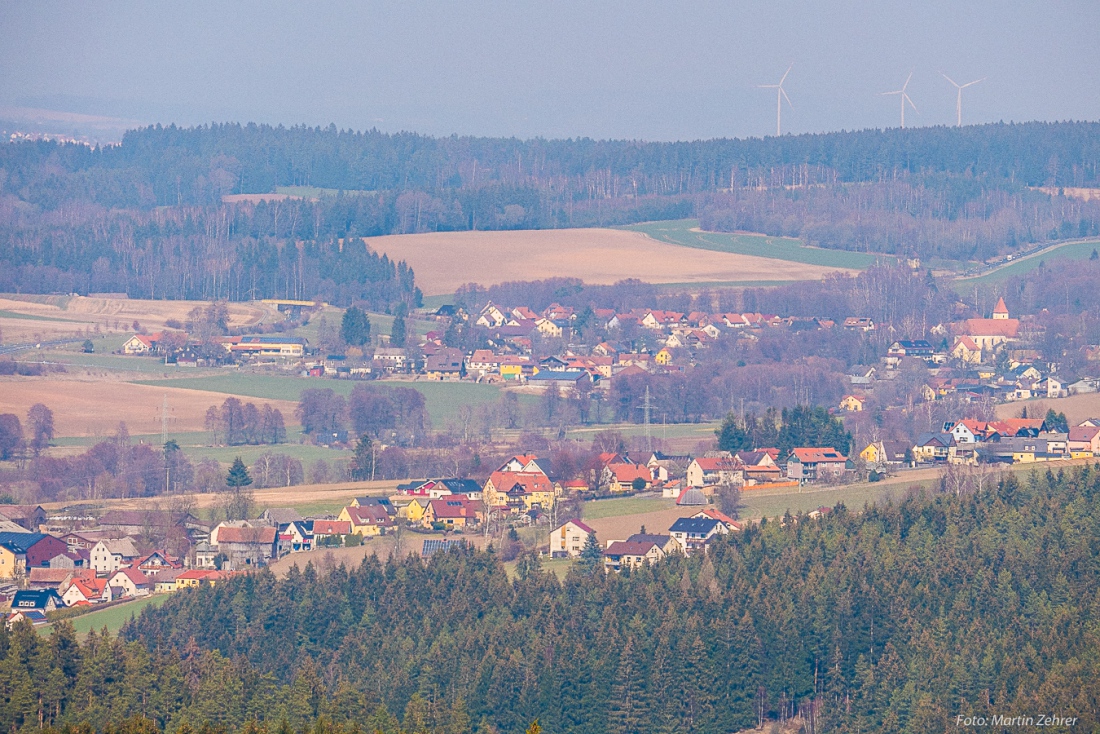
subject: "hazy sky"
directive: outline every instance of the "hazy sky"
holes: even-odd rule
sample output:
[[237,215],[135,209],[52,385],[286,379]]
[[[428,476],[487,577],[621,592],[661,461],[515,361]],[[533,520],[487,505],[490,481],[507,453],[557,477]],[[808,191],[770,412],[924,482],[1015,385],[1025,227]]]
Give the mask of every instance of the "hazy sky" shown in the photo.
[[898,88],[912,70],[909,92],[921,114],[906,114],[909,126],[954,123],[956,93],[939,71],[961,83],[986,76],[987,80],[964,91],[963,121],[1100,119],[1100,4],[1094,0],[1003,0],[998,2],[853,0],[698,2],[503,1],[303,2],[34,2],[0,3],[0,106],[35,107],[156,122],[191,124],[213,121],[303,123],[449,134],[661,139],[666,140],[775,134],[775,94],[756,85],[775,83],[793,61],[786,86],[794,107],[783,111],[785,133],[898,125],[898,98],[879,95]]

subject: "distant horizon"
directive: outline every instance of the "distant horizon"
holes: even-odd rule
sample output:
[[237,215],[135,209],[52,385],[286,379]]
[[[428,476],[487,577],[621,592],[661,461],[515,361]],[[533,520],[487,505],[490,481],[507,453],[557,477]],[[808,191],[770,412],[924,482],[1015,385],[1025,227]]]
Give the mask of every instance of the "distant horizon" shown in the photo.
[[[55,136],[67,136],[79,130],[99,130],[120,131],[116,139],[99,141],[105,144],[121,144],[123,133],[158,127],[188,130],[223,125],[252,126],[289,129],[301,128],[324,131],[335,125],[337,133],[364,134],[374,132],[387,135],[414,135],[430,139],[463,138],[492,140],[515,139],[524,142],[539,140],[552,141],[586,140],[600,142],[663,144],[674,144],[719,141],[760,141],[777,138],[774,134],[666,139],[612,137],[597,137],[589,135],[554,137],[535,135],[527,137],[473,133],[434,134],[412,129],[387,129],[377,125],[362,128],[340,126],[333,122],[318,124],[303,122],[273,122],[253,120],[216,120],[186,124],[170,121],[141,121],[62,110],[39,108],[0,107],[0,131],[8,124],[26,129],[6,131]],[[1004,125],[1055,124],[1100,124],[1098,119],[1052,119],[1002,120],[967,123],[960,126],[942,123],[921,125],[852,128],[812,131],[784,132],[780,138],[793,138],[874,132],[894,132],[904,130],[966,129]],[[17,113],[46,113],[35,120],[29,114],[21,119]],[[31,126],[40,126],[40,131],[31,130]]]

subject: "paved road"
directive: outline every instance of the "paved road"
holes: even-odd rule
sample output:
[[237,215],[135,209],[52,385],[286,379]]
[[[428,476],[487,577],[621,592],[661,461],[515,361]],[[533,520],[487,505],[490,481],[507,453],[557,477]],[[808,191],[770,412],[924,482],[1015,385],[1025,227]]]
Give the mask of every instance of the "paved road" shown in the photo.
[[5,345],[0,345],[0,355],[11,354],[38,348],[44,348],[64,345],[84,341],[85,337],[72,338],[32,343]]

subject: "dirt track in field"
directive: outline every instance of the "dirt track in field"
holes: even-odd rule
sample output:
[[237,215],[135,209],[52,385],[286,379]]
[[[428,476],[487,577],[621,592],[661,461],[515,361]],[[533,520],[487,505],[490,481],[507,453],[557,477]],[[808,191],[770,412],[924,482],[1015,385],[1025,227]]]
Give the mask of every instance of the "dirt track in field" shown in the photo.
[[[114,434],[120,421],[125,422],[131,435],[160,433],[162,404],[166,395],[168,402],[169,429],[173,432],[203,431],[206,410],[212,405],[220,405],[228,395],[195,390],[141,385],[111,380],[104,381],[26,377],[0,377],[0,413],[14,413],[22,418],[33,404],[43,403],[53,411],[57,436],[108,436]],[[267,403],[281,411],[287,423],[293,422],[296,402],[243,398],[260,408]]]
[[511,281],[526,281],[557,277],[577,277],[590,284],[610,284],[633,277],[651,283],[687,283],[815,280],[842,269],[684,247],[660,242],[638,232],[603,229],[566,229],[509,231],[436,233],[374,237],[365,240],[374,251],[386,253],[392,259],[406,261],[414,270],[417,284],[427,295],[452,294],[459,286],[472,282],[488,285]]

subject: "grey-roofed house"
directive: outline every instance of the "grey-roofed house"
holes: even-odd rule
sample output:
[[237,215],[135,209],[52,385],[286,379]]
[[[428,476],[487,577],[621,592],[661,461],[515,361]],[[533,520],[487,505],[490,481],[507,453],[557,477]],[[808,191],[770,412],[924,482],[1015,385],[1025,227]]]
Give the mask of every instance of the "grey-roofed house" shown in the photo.
[[612,542],[603,553],[605,571],[619,571],[625,568],[632,568],[653,563],[664,557],[665,553],[659,544],[652,540],[627,540]]
[[705,552],[708,544],[718,535],[727,533],[728,529],[722,522],[711,518],[680,518],[669,528],[669,533],[677,543],[684,554],[689,555],[693,552],[701,550]]

